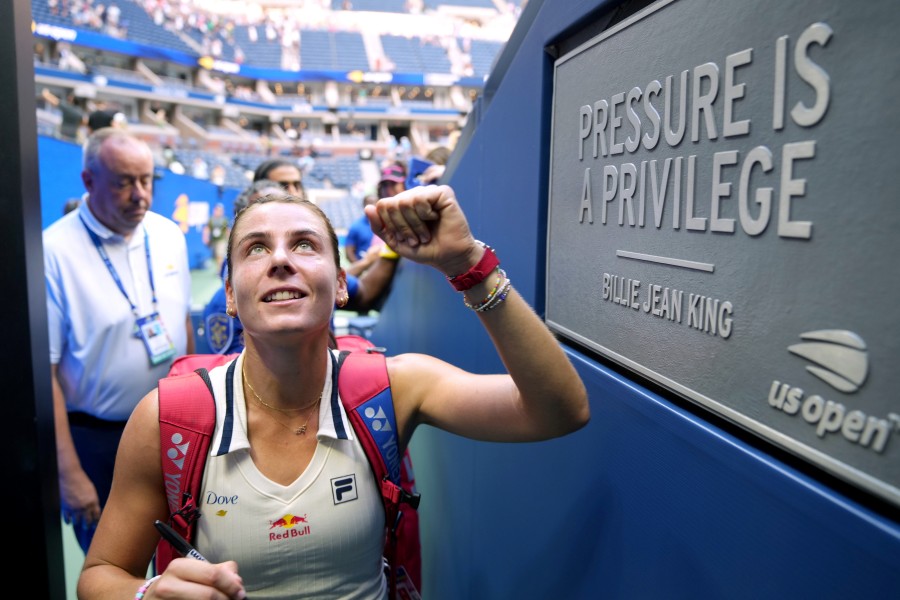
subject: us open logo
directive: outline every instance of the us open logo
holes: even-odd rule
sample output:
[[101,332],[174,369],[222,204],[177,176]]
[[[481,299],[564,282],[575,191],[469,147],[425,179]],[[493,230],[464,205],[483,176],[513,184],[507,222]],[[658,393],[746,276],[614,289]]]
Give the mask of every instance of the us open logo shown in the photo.
[[[900,428],[900,416],[893,413],[884,418],[869,415],[858,409],[849,409],[842,403],[825,398],[818,394],[807,394],[802,387],[774,380],[770,387],[768,402],[770,406],[792,416],[797,415],[814,427],[816,435],[821,438],[834,434],[852,443],[879,453],[883,453],[893,432]],[[855,394],[863,386],[868,376],[868,358],[867,347],[863,339],[854,332],[843,330],[817,330],[800,334],[802,343],[792,345],[787,348],[789,352],[808,361],[805,370],[836,390],[845,394]]]
[[803,333],[799,337],[805,342],[787,347],[788,351],[807,360],[812,364],[806,366],[806,370],[839,391],[847,394],[857,392],[866,380],[868,373],[868,358],[866,345],[863,339],[853,332],[841,330],[822,330]]

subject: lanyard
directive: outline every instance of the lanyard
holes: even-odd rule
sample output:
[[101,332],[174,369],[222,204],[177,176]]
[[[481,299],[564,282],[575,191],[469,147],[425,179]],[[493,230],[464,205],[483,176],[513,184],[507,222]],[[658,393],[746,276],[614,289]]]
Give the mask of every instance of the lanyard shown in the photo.
[[[137,308],[128,295],[121,280],[104,247],[102,241],[99,237],[87,224],[84,220],[83,216],[79,216],[94,245],[104,262],[116,284],[123,295],[128,302],[135,317],[138,317],[138,313]],[[144,245],[153,305],[155,310],[157,304],[150,252],[148,235],[144,227]]]

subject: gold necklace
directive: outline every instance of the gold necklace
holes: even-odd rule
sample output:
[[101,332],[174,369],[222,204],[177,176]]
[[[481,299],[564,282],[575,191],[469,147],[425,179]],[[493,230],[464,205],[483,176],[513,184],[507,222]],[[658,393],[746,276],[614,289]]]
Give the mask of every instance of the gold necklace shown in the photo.
[[295,428],[288,425],[282,422],[270,414],[269,416],[278,424],[282,426],[290,431],[296,435],[305,435],[309,421],[313,412],[311,411],[309,416],[306,421],[302,426]]
[[[321,391],[316,401],[305,407],[298,408],[284,409],[272,406],[262,400],[253,387],[246,375],[244,368],[242,363],[242,375],[243,379],[247,384],[250,390],[258,403],[269,409],[281,412],[289,412],[306,410],[314,407],[321,402],[322,395]],[[274,415],[270,415],[276,423],[291,431],[296,435],[305,435],[308,424],[314,411],[311,410],[305,422],[302,426],[295,428],[288,425],[275,418]]]

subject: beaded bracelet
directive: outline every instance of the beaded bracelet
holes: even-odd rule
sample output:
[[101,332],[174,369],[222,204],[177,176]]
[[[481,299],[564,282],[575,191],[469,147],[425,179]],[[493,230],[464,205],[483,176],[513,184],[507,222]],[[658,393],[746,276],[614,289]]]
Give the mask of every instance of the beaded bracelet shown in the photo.
[[499,276],[494,287],[486,297],[480,302],[473,305],[464,296],[463,299],[465,306],[477,312],[484,312],[493,309],[505,300],[511,286],[511,282],[502,268],[496,267]]
[[504,302],[511,287],[511,280],[506,279],[499,291],[487,304],[477,310],[477,312],[485,312],[494,308]]
[[484,248],[484,252],[478,263],[462,274],[447,278],[456,291],[462,292],[472,288],[486,279],[500,264],[498,259],[490,246],[476,239],[476,243]]
[[137,591],[135,595],[134,600],[142,600],[145,594],[149,588],[155,581],[161,577],[161,575],[157,575],[145,581]]

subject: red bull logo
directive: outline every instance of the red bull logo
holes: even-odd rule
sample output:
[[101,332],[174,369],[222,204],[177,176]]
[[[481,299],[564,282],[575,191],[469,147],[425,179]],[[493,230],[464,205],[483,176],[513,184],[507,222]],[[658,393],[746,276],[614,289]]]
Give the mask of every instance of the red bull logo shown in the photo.
[[303,536],[310,534],[310,529],[307,515],[301,516],[287,514],[276,520],[270,522],[270,531],[269,535],[270,541],[285,540],[289,538],[293,538]]

